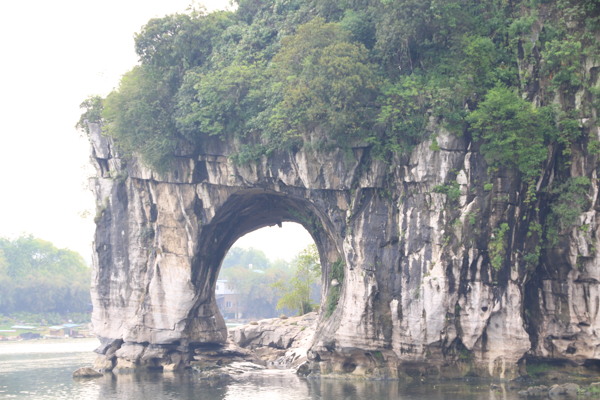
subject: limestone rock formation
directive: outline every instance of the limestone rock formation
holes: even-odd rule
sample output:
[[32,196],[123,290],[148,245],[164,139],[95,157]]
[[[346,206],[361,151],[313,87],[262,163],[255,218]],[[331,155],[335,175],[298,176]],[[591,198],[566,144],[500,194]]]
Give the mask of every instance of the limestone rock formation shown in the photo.
[[[597,158],[578,148],[571,149],[571,177],[587,176],[593,184],[585,196],[587,205],[572,228],[559,234],[555,244],[540,252],[535,243],[535,225],[550,212],[545,198],[529,199],[521,183],[510,170],[489,171],[474,141],[452,135],[432,120],[429,127],[438,145],[424,141],[409,154],[386,162],[371,157],[367,144],[353,143],[350,150],[302,150],[276,153],[245,165],[236,164],[231,156],[239,151],[239,143],[208,139],[199,155],[179,153],[166,173],[151,171],[134,158],[124,160],[96,125],[90,124],[92,159],[98,173],[93,183],[97,204],[93,288],[93,326],[103,345],[99,349],[101,366],[134,367],[188,366],[196,353],[208,346],[223,345],[227,340],[227,330],[215,302],[215,286],[220,264],[228,249],[239,237],[256,229],[286,221],[301,223],[310,233],[318,246],[323,270],[323,302],[308,356],[312,373],[396,378],[414,374],[454,376],[468,374],[509,378],[518,374],[518,365],[528,359],[562,359],[581,364],[600,362],[600,253],[600,211]],[[541,187],[555,178],[550,167],[537,184]],[[334,263],[343,263],[343,278],[331,276]],[[332,277],[341,285],[331,286]]]
[[230,339],[238,346],[252,350],[270,367],[287,369],[296,368],[307,361],[307,354],[313,340],[318,316],[315,311],[302,316],[287,318],[275,318],[262,320],[255,323],[232,328],[229,335]]

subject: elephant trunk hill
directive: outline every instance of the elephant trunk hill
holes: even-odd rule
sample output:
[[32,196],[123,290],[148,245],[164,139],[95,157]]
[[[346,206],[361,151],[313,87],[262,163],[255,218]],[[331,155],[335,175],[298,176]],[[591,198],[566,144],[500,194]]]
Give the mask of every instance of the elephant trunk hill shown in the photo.
[[237,239],[254,230],[288,221],[299,223],[314,237],[322,267],[322,300],[305,372],[312,375],[403,379],[417,376],[514,378],[527,372],[527,364],[548,363],[594,369],[600,367],[600,211],[598,178],[600,82],[600,8],[595,1],[515,2],[451,0],[445,2],[364,0],[350,2],[239,0],[236,12],[178,15],[151,21],[135,39],[141,64],[124,76],[120,88],[105,99],[90,99],[82,119],[92,143],[93,183],[97,206],[92,294],[94,331],[102,340],[96,367],[104,370],[140,368],[178,369],[193,366],[202,352],[227,345],[227,329],[215,301],[215,285],[223,257]]
[[[311,233],[319,249],[323,271],[323,306],[310,356],[313,371],[325,374],[350,374],[397,378],[408,371],[421,370],[446,376],[470,374],[505,377],[517,375],[519,363],[528,358],[558,359],[584,363],[597,363],[600,271],[598,267],[598,190],[595,159],[573,150],[570,173],[592,179],[585,208],[577,215],[577,224],[540,255],[539,261],[532,265],[527,258],[532,237],[529,227],[545,211],[543,201],[527,202],[518,180],[505,170],[489,178],[481,166],[483,160],[468,141],[454,137],[442,129],[437,132],[438,149],[432,151],[430,141],[418,145],[410,156],[391,165],[366,158],[366,148],[357,146],[348,154],[339,150],[318,154],[302,151],[277,154],[251,166],[236,166],[228,157],[235,149],[217,140],[198,158],[178,157],[174,168],[161,176],[132,161],[126,165],[112,153],[111,143],[94,128],[91,134],[98,175],[94,187],[99,206],[95,244],[93,293],[95,331],[104,341],[107,363],[152,366],[189,363],[196,347],[226,342],[226,328],[215,302],[215,286],[220,264],[230,246],[241,236],[256,229],[289,220],[301,224]],[[456,194],[443,193],[438,187],[456,186]],[[502,257],[499,269],[493,265],[493,256]],[[501,240],[500,251],[491,245]],[[335,277],[342,284],[330,286]],[[553,179],[551,171],[541,179]]]

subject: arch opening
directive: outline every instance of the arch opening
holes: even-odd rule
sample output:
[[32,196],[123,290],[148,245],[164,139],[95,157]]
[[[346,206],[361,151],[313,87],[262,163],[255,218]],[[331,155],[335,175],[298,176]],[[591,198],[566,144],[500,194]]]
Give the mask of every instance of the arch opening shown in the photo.
[[264,227],[243,236],[228,251],[221,265],[216,285],[215,293],[217,305],[228,326],[234,326],[239,323],[246,323],[250,321],[277,317],[281,315],[296,315],[299,304],[313,309],[321,303],[321,269],[315,244],[310,235],[300,224],[284,221],[281,227]]
[[210,220],[209,224],[203,226],[194,263],[192,280],[195,284],[198,295],[190,318],[205,321],[200,323],[201,328],[206,330],[207,324],[212,325],[215,331],[220,331],[225,342],[227,333],[224,319],[217,306],[216,291],[217,282],[222,263],[227,253],[237,240],[249,233],[268,226],[280,226],[285,222],[294,222],[300,224],[310,235],[316,246],[321,266],[321,307],[330,287],[329,276],[331,265],[342,260],[341,239],[334,232],[327,210],[320,210],[312,203],[304,197],[286,193],[272,192],[261,189],[249,189],[231,194]]

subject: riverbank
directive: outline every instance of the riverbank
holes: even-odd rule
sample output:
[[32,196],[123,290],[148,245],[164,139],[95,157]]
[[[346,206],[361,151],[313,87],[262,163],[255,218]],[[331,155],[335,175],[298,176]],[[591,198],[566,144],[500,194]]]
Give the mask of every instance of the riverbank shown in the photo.
[[64,323],[66,324],[47,326],[40,326],[14,325],[0,328],[0,342],[7,341],[35,340],[44,339],[86,338],[92,338],[96,337],[91,332],[89,324],[84,324]]
[[[307,354],[314,336],[317,316],[315,312],[303,316],[266,319],[237,327],[229,330],[229,342],[247,351],[248,359],[262,366],[262,369],[250,364],[235,364],[220,368],[204,368],[197,366],[193,368],[208,380],[220,380],[239,379],[240,375],[251,373],[255,374],[266,373],[270,370],[288,369],[288,373],[303,375],[308,361]],[[489,387],[492,399],[499,395],[505,397],[563,399],[581,397],[600,397],[600,369],[595,365],[589,366],[562,363],[556,364],[549,360],[529,360],[529,363],[523,363],[522,374],[519,378],[508,381],[469,378],[457,379],[445,379],[439,376],[420,375],[400,384],[429,385],[434,387],[460,381],[481,387]],[[316,374],[316,378],[322,377]]]
[[65,339],[45,342],[45,347],[37,346],[45,341],[0,342],[0,398],[23,400],[101,399],[106,400],[148,399],[159,400],[195,400],[199,398],[206,400],[255,400],[274,399],[297,400],[364,400],[414,399],[431,400],[519,400],[515,392],[508,392],[501,397],[488,386],[473,382],[445,382],[434,385],[417,383],[407,385],[397,381],[335,380],[312,380],[299,377],[290,370],[262,369],[235,375],[228,382],[210,381],[194,370],[183,370],[176,373],[150,370],[127,374],[107,373],[95,379],[72,379],[72,371],[84,365],[91,365],[95,356],[92,350],[97,344],[93,339]]
[[65,314],[49,313],[45,314],[23,313],[17,313],[8,315],[0,314],[0,341],[13,341],[39,339],[56,339],[94,337],[91,331],[90,315],[83,313],[71,313]]
[[273,318],[257,321],[231,329],[229,333],[229,341],[242,348],[249,350],[266,366],[272,368],[297,368],[307,361],[306,357],[314,336],[318,315],[315,311],[301,316]]
[[74,353],[89,353],[89,358],[93,357],[93,350],[98,347],[100,343],[97,338],[64,338],[62,339],[43,339],[23,341],[8,341],[0,342],[0,356],[13,356],[38,353],[42,354],[61,353],[73,352]]

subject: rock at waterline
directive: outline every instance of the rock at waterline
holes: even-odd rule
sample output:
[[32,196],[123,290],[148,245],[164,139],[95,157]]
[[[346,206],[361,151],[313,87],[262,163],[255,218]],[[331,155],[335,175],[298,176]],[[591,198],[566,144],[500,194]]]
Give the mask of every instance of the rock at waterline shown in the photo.
[[250,350],[268,366],[282,369],[297,368],[306,361],[307,352],[312,342],[318,317],[315,311],[301,316],[280,318],[265,319],[252,324],[234,328],[229,331],[229,339],[239,346]]
[[578,394],[580,388],[578,384],[572,383],[567,383],[560,385],[556,384],[551,387],[548,393],[550,398],[555,398],[561,396],[572,398],[576,398]]
[[104,375],[103,374],[91,368],[87,367],[82,367],[73,372],[73,378],[94,378],[101,377]]
[[534,386],[528,388],[527,390],[519,391],[518,394],[523,397],[527,397],[560,398],[575,398],[579,395],[580,386],[576,384],[572,383],[567,383],[560,385],[556,384],[551,387],[550,388],[544,385]]

